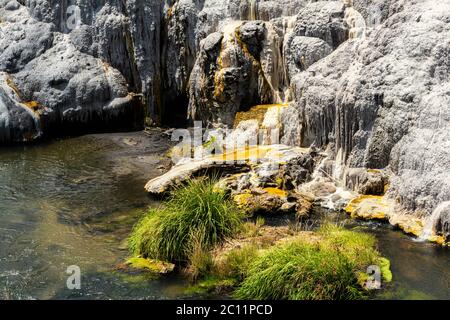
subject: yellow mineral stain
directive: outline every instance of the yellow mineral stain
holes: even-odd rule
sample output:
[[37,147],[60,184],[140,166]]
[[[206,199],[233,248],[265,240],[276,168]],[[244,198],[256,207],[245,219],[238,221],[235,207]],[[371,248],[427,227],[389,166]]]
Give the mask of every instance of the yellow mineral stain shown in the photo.
[[38,109],[42,106],[38,103],[40,102],[34,101],[30,101],[28,102],[24,102],[23,105],[24,105],[28,108],[35,112],[39,110]]
[[270,146],[248,146],[244,148],[240,148],[230,152],[226,152],[222,154],[214,156],[211,159],[214,161],[222,161],[220,162],[229,161],[244,161],[257,160],[265,157],[266,154],[271,150]]
[[278,188],[264,188],[263,190],[269,194],[275,196],[281,197],[282,198],[286,198],[288,195],[289,194],[285,191]]
[[244,194],[239,194],[233,197],[234,201],[239,208],[242,208],[246,206],[251,198],[252,198],[252,194],[248,193],[242,193]]
[[388,212],[390,208],[389,204],[384,200],[383,196],[362,195],[357,198],[353,200],[349,203],[344,210],[354,218],[384,220],[388,219]]
[[241,122],[249,120],[257,120],[260,126],[261,126],[264,120],[266,114],[269,109],[273,108],[277,108],[281,109],[282,108],[288,107],[288,104],[267,104],[265,105],[257,105],[251,108],[247,111],[239,112],[236,115],[234,124],[234,128],[236,128]]
[[6,79],[6,82],[9,87],[15,92],[18,97],[20,97],[20,92],[18,88],[14,82],[11,78],[11,77],[8,76]]

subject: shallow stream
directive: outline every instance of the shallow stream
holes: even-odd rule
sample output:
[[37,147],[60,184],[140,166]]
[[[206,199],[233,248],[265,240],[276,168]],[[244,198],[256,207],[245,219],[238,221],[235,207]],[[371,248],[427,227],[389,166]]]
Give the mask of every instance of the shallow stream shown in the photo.
[[[0,299],[159,299],[180,297],[187,283],[181,277],[171,276],[156,280],[146,275],[133,275],[117,270],[127,256],[125,239],[134,223],[148,206],[157,206],[156,202],[145,194],[143,187],[148,180],[163,173],[169,163],[165,156],[169,143],[157,129],[150,134],[138,133],[93,135],[54,141],[39,145],[4,148],[0,149]],[[351,224],[357,224],[377,236],[381,252],[391,260],[395,282],[375,296],[382,299],[423,298],[450,299],[450,250],[419,242],[383,224],[346,221]],[[82,274],[81,290],[68,290],[66,284],[68,267],[74,265],[80,267]],[[336,213],[326,213],[319,219],[344,219]]]

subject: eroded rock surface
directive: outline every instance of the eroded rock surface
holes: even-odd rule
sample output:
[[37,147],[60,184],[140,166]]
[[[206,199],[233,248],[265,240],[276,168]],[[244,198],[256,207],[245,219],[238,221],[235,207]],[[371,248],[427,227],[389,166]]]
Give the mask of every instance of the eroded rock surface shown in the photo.
[[[0,0],[0,143],[33,140],[46,135],[62,134],[65,129],[84,131],[120,128],[177,119],[201,120],[207,127],[222,128],[235,126],[236,115],[262,104],[287,104],[275,126],[281,131],[280,144],[326,150],[333,165],[328,173],[334,182],[346,182],[347,186],[366,194],[382,194],[397,201],[399,211],[407,211],[413,216],[432,216],[439,232],[448,233],[449,214],[432,215],[440,205],[450,200],[450,108],[449,63],[450,33],[450,1],[357,0],[310,1],[306,0],[169,0],[87,1]],[[80,20],[73,20],[72,5],[79,5]],[[389,179],[389,185],[384,179],[366,170],[381,170]],[[244,126],[247,133],[254,129],[255,121]]]

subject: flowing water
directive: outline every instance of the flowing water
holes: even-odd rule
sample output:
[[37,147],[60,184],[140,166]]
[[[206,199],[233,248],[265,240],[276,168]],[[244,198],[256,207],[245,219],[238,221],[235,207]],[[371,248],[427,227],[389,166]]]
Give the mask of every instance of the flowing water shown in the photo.
[[[168,143],[157,130],[150,135],[141,133],[92,135],[33,146],[5,148],[0,149],[0,299],[155,299],[180,297],[187,283],[179,276],[170,276],[155,280],[144,274],[130,274],[116,268],[128,257],[124,241],[132,226],[147,207],[158,205],[146,195],[143,188],[147,180],[162,173],[168,162],[162,155],[167,151]],[[382,253],[391,260],[395,279],[388,289],[379,293],[376,297],[382,299],[405,298],[450,298],[450,254],[448,249],[439,248],[431,244],[417,242],[385,225],[373,223],[356,223],[378,237]],[[81,290],[69,291],[66,285],[68,267],[74,265],[79,266],[82,273]],[[329,212],[318,216],[320,220],[333,219],[338,213]]]
[[[0,299],[46,299],[87,298],[91,299],[128,298],[169,298],[175,295],[182,282],[175,278],[165,278],[163,284],[142,275],[134,276],[116,270],[116,266],[127,258],[124,240],[138,217],[146,207],[156,205],[144,192],[143,187],[148,179],[162,173],[157,167],[165,163],[161,157],[168,145],[158,132],[151,136],[140,134],[95,135],[57,141],[42,145],[0,149]],[[73,265],[81,267],[82,287],[80,291],[71,291],[66,288],[67,268]]]

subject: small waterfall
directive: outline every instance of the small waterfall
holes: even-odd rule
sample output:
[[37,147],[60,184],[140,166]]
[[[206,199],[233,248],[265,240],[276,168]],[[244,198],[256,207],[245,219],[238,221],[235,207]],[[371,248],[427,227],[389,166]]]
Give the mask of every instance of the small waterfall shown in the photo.
[[280,36],[271,23],[266,24],[267,32],[266,44],[262,56],[261,63],[266,78],[272,90],[275,104],[284,104],[289,102],[290,94],[291,93],[290,88],[284,54],[284,47],[286,43],[286,39],[292,31],[296,17],[287,17],[283,19],[284,34]]
[[302,188],[303,191],[309,192],[311,185],[314,189],[314,185],[319,184],[333,184],[337,190],[335,192],[321,198],[320,203],[321,207],[331,210],[339,210],[345,207],[349,201],[355,197],[355,194],[351,191],[350,191],[339,185],[338,181],[334,178],[330,168],[327,168],[328,164],[331,160],[330,156],[326,156],[328,157],[323,158],[313,173],[311,181],[303,185]]
[[444,211],[445,210],[450,207],[450,201],[446,201],[448,202],[443,202],[438,205],[431,215],[427,219],[426,217],[424,229],[420,237],[420,240],[427,240],[436,235],[436,227],[441,216]]
[[340,181],[343,179],[345,171],[345,167],[344,152],[342,148],[340,148],[336,154],[335,165],[333,172],[333,176],[335,180]]
[[249,0],[249,10],[250,8],[249,20],[253,21],[256,20],[257,20],[257,0]]

